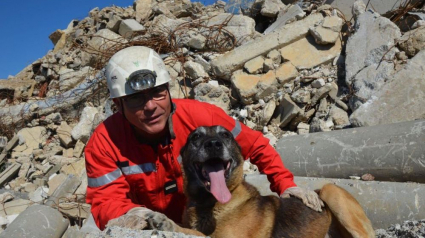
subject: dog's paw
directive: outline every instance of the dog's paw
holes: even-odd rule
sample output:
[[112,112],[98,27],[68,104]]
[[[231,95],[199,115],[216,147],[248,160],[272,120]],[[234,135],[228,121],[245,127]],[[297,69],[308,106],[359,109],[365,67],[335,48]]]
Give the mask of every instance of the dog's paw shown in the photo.
[[175,231],[176,227],[176,224],[170,219],[165,215],[161,213],[152,211],[147,214],[146,215],[146,221],[148,225],[148,229],[158,230],[165,231]]

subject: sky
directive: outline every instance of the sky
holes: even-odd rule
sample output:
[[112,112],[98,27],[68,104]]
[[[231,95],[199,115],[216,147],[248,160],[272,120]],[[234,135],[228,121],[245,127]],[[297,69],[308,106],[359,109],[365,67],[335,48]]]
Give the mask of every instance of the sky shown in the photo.
[[[89,11],[96,7],[102,8],[113,5],[123,7],[127,7],[132,5],[134,0],[41,0],[37,1],[33,0],[0,0],[0,79],[7,79],[9,75],[14,76],[31,63],[47,54],[48,51],[55,47],[48,37],[52,33],[58,29],[64,30],[73,19],[81,20],[88,16]],[[202,0],[201,3],[210,2],[215,2],[215,0]]]

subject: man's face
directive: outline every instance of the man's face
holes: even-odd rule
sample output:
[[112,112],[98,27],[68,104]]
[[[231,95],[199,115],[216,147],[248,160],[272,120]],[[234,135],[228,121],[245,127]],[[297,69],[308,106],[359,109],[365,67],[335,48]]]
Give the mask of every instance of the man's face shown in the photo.
[[122,98],[122,100],[113,100],[121,110],[119,103],[123,104],[125,116],[130,123],[144,136],[154,137],[163,135],[166,131],[164,129],[167,123],[167,120],[171,112],[171,107],[170,96],[167,89],[167,85],[163,85],[150,89],[144,90],[139,93],[133,94]]

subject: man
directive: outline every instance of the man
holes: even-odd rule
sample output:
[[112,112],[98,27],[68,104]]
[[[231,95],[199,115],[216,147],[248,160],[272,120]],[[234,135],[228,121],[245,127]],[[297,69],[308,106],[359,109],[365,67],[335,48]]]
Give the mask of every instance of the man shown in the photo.
[[90,139],[85,150],[86,164],[88,179],[87,202],[92,205],[92,213],[98,227],[103,230],[108,221],[114,218],[114,224],[139,229],[147,212],[151,210],[162,213],[175,222],[180,224],[186,201],[183,191],[183,182],[179,154],[190,132],[200,126],[222,125],[232,132],[242,149],[243,155],[257,165],[261,172],[267,174],[272,190],[285,197],[292,195],[301,198],[306,205],[320,212],[323,204],[315,193],[295,186],[292,173],[285,168],[277,152],[270,146],[268,141],[260,132],[254,131],[227,115],[224,111],[217,107],[206,103],[182,99],[172,100],[168,88],[170,77],[160,56],[151,49],[141,46],[132,46],[117,52],[110,60],[106,68],[106,76],[111,98],[119,110],[98,126]]

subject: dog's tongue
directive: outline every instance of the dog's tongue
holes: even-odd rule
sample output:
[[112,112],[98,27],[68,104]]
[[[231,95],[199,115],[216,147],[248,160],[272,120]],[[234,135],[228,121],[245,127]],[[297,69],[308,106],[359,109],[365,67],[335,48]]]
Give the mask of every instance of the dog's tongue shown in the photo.
[[209,175],[210,180],[211,184],[210,189],[211,192],[218,201],[219,202],[223,204],[228,202],[231,198],[231,194],[226,185],[224,173],[225,172],[224,167],[222,163],[216,163],[218,164],[210,165],[206,164],[205,163],[204,168]]

